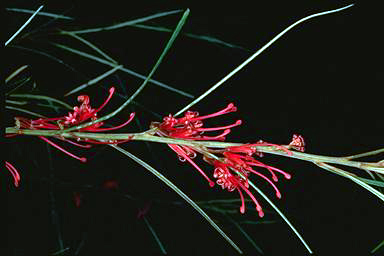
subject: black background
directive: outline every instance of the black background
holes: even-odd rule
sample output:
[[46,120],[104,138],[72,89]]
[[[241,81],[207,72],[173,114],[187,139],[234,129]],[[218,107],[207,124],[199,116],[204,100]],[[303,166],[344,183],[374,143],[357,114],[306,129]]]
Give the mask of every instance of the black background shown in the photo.
[[[212,121],[211,125],[228,123],[241,117],[243,125],[233,130],[227,141],[252,142],[260,139],[279,144],[288,144],[293,133],[302,134],[306,140],[308,153],[335,156],[350,155],[383,147],[383,82],[381,26],[377,7],[358,4],[342,12],[312,19],[294,28],[221,87],[192,108],[202,114],[216,111],[234,101],[239,112]],[[123,155],[106,146],[84,151],[67,146],[71,151],[87,157],[89,161],[83,164],[52,148],[48,149],[43,142],[31,137],[18,137],[5,140],[7,152],[6,159],[19,169],[22,177],[20,188],[13,188],[11,179],[6,172],[2,172],[2,187],[8,189],[8,244],[12,255],[49,255],[60,249],[59,232],[65,248],[70,247],[63,255],[74,255],[81,244],[78,255],[161,255],[160,250],[143,221],[136,218],[137,210],[151,203],[147,217],[170,255],[236,255],[235,251],[188,204],[175,205],[170,202],[183,201],[155,177]],[[290,24],[307,15],[344,6],[350,3],[343,1],[327,1],[304,3],[298,1],[246,4],[242,3],[218,4],[214,7],[167,1],[151,1],[138,4],[127,2],[68,1],[60,4],[47,3],[42,11],[62,14],[76,18],[72,21],[57,20],[47,24],[50,18],[39,16],[11,44],[45,51],[72,66],[74,70],[40,55],[13,47],[6,48],[6,75],[25,63],[38,88],[24,87],[17,92],[49,95],[75,105],[77,96],[62,97],[66,92],[106,71],[109,67],[57,49],[45,42],[52,41],[94,54],[90,49],[70,38],[52,34],[56,28],[72,30],[104,26],[169,10],[190,8],[191,12],[182,32],[211,36],[242,48],[232,48],[180,35],[154,76],[158,80],[196,96],[200,95]],[[292,173],[293,180],[278,182],[284,199],[275,199],[270,187],[254,180],[286,215],[304,237],[317,255],[367,255],[383,238],[383,206],[379,199],[350,181],[327,172],[309,163],[267,155],[262,161]],[[143,74],[148,74],[171,34],[130,27],[116,30],[82,35],[126,67]],[[194,200],[237,198],[237,194],[223,191],[217,187],[211,189],[191,166],[179,162],[174,154],[164,145],[151,144],[151,153],[143,142],[133,142],[122,146],[158,169]],[[265,201],[261,200],[266,212],[265,220],[278,220],[276,224],[242,226],[267,255],[306,255],[306,250],[284,222],[272,210]],[[135,100],[150,110],[162,115],[176,112],[190,102],[188,98],[149,84]],[[129,95],[141,84],[141,80],[120,71],[81,93],[90,95],[93,107],[101,104],[110,86],[115,86],[119,93]],[[132,124],[121,132],[142,131],[160,118],[134,104],[109,121],[112,125],[120,123],[134,110],[143,127]],[[223,217],[208,211],[234,241],[248,254],[257,255],[256,251],[235,227]],[[29,15],[6,11],[6,40],[23,24]],[[149,21],[145,24],[174,28],[181,17],[181,13]],[[6,7],[37,9],[40,4],[32,1],[14,1]],[[238,214],[233,216],[237,221],[259,219],[255,211],[250,210],[244,215]],[[108,180],[116,180],[120,186],[115,190],[104,190],[101,185]],[[13,126],[13,116],[23,114],[8,110],[4,116],[6,126]],[[115,96],[103,113],[114,110],[124,100]],[[34,105],[31,109],[49,116],[58,115],[53,111]],[[74,191],[82,196],[81,208],[75,207],[73,199]],[[22,34],[38,28],[42,30],[23,38]],[[211,168],[201,161],[206,170]]]

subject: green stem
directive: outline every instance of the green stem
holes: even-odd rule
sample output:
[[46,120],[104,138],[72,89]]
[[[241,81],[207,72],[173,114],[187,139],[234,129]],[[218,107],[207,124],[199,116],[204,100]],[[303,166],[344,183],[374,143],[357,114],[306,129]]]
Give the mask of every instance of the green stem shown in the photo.
[[[225,148],[233,146],[247,145],[242,143],[219,142],[215,141],[196,141],[161,137],[150,135],[146,132],[140,133],[116,133],[116,134],[80,132],[67,132],[68,130],[55,131],[49,130],[37,130],[19,129],[12,127],[6,127],[6,134],[18,134],[40,136],[48,137],[58,135],[68,138],[76,138],[100,140],[106,141],[111,140],[124,140],[128,139],[140,141],[145,141],[170,144],[174,144],[190,146],[198,148],[202,147],[219,148]],[[337,164],[363,169],[369,169],[369,170],[384,174],[384,166],[380,163],[362,162],[349,160],[344,157],[338,157],[317,155],[293,151],[289,154],[272,146],[253,146],[259,152],[289,157],[311,162],[321,162]]]

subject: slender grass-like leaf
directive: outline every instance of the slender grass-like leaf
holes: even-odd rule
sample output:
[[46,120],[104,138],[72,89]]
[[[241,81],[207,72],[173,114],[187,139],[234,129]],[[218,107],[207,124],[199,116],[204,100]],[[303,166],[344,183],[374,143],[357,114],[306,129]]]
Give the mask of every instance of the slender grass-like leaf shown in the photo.
[[177,116],[184,112],[207,96],[235,74],[248,64],[254,59],[258,56],[270,46],[287,32],[297,25],[303,22],[312,18],[344,10],[354,5],[355,4],[350,4],[350,5],[340,8],[333,10],[323,12],[310,15],[299,20],[294,23],[285,29],[277,35],[271,40],[258,50],[251,56],[241,64],[228,74],[209,89],[200,96],[194,100],[189,104],[176,113],[174,116]]
[[112,62],[113,63],[117,64],[117,61],[115,60],[99,48],[95,45],[89,41],[80,36],[77,35],[71,32],[63,31],[61,31],[61,34],[67,35],[72,37],[83,43],[98,53],[106,59]]
[[29,114],[37,117],[46,118],[46,117],[40,114],[27,110],[20,108],[9,106],[5,106],[6,109],[14,110],[17,111]]
[[13,78],[23,71],[25,69],[29,66],[28,65],[24,65],[22,66],[16,70],[5,79],[5,83],[7,83]]
[[[64,45],[55,43],[50,43],[53,45],[57,47],[68,51],[81,56],[94,60],[100,63],[114,67],[118,66],[118,64],[113,63],[90,54],[74,49]],[[177,89],[174,88],[156,80],[150,79],[149,78],[149,82],[156,85],[179,94],[185,96],[185,97],[194,98],[194,96],[181,90]],[[129,74],[144,80],[147,78],[143,75],[131,70],[124,67],[118,68],[128,74]]]
[[384,182],[381,181],[368,179],[359,177],[357,178],[367,184],[376,186],[381,187],[383,187],[384,189]]
[[239,230],[244,236],[261,255],[264,255],[264,252],[262,250],[250,236],[241,226],[241,225],[234,220],[229,216],[226,214],[225,213],[226,218],[238,228]]
[[89,81],[88,82],[77,87],[64,95],[64,97],[68,96],[79,91],[84,89],[90,86],[91,85],[95,84],[105,78],[112,74],[122,67],[122,65],[118,66],[117,66],[95,78]]
[[384,247],[384,240],[376,246],[371,252],[371,254],[375,254],[381,247]]
[[61,250],[59,250],[49,255],[55,256],[60,255],[69,250],[70,248],[71,247],[67,247]]
[[351,180],[357,184],[364,188],[376,196],[381,200],[384,201],[384,195],[377,190],[373,188],[357,177],[355,177],[347,172],[342,170],[338,168],[325,163],[319,162],[315,162],[313,163],[320,167],[335,174],[342,176]]
[[13,84],[11,84],[11,86],[15,86],[10,90],[5,93],[6,97],[7,96],[21,87],[27,84],[31,79],[31,77],[25,77],[27,78],[23,78],[17,81]]
[[[73,20],[75,19],[71,17],[58,14],[51,13],[45,12],[38,12],[37,15],[41,16],[45,16],[54,18],[59,19]],[[32,10],[16,8],[6,8],[7,11],[32,14],[36,12],[37,11]]]
[[144,216],[143,218],[146,225],[150,231],[152,235],[157,243],[159,245],[160,249],[165,256],[167,253],[157,234],[153,228],[150,224],[146,217]]
[[135,24],[151,20],[157,18],[167,16],[178,13],[182,12],[182,10],[175,10],[171,11],[163,12],[148,16],[140,18],[133,20],[127,21],[113,25],[96,28],[88,29],[73,31],[67,31],[76,34],[92,33],[97,32],[111,30],[121,28]]
[[129,152],[115,145],[109,145],[112,147],[129,157],[136,162],[145,168],[153,174],[162,181],[173,190],[186,201],[201,215],[202,215],[219,234],[223,236],[226,241],[235,249],[241,254],[243,253],[240,249],[220,228],[202,209],[191,199],[175,185],[163,175],[158,171],[148,164],[139,158],[135,156]]
[[33,14],[17,31],[6,41],[5,46],[6,46],[21,32],[32,20],[37,14],[44,6],[45,5],[41,5]]
[[24,105],[28,103],[27,101],[20,101],[6,100],[6,103],[10,104],[19,105]]
[[313,253],[309,246],[305,241],[304,239],[296,229],[290,222],[288,219],[278,208],[262,191],[249,180],[248,181],[252,188],[256,190],[256,192],[260,194],[272,207],[281,217],[287,224],[292,230],[302,243],[311,255]]
[[17,45],[10,45],[9,47],[15,48],[18,49],[27,51],[40,55],[44,56],[50,59],[63,65],[69,69],[83,76],[85,75],[81,73],[71,66],[58,58],[52,55],[42,51],[34,49],[21,46]]
[[[236,48],[248,51],[250,50],[244,48],[243,47],[232,44],[226,42],[211,36],[203,35],[199,35],[191,33],[182,33],[182,35],[192,38],[205,41],[216,44],[224,45],[224,46],[232,48]],[[164,27],[158,26],[153,26],[138,24],[134,24],[136,25],[132,25],[132,27],[142,28],[143,29],[156,31],[163,32],[172,32],[172,29]]]
[[10,97],[21,98],[28,98],[33,99],[44,100],[54,102],[60,105],[61,105],[67,109],[72,110],[74,109],[71,106],[64,102],[48,96],[43,95],[25,94],[12,94],[8,96]]

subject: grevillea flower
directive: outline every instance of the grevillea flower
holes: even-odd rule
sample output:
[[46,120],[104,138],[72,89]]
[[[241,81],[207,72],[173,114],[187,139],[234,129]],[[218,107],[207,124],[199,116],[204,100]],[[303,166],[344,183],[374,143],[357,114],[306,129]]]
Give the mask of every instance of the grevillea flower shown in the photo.
[[[265,164],[253,158],[252,155],[256,153],[255,145],[261,145],[259,144],[245,144],[247,145],[236,147],[228,147],[222,154],[224,157],[219,158],[219,160],[214,160],[206,159],[209,164],[213,162],[214,168],[214,172],[213,176],[217,179],[216,183],[224,189],[226,189],[231,192],[236,189],[239,193],[242,204],[239,211],[244,214],[245,210],[244,197],[242,191],[246,192],[255,204],[260,217],[265,216],[260,205],[249,189],[248,177],[252,174],[256,175],[268,182],[272,186],[275,191],[277,198],[281,199],[281,193],[275,184],[278,180],[276,173],[282,174],[286,179],[290,179],[291,175],[277,168]],[[271,179],[269,178],[259,170],[255,170],[255,167],[259,167],[268,171],[271,175]]]
[[[269,183],[274,190],[277,198],[281,198],[281,193],[275,184],[278,180],[278,173],[287,179],[291,179],[291,175],[282,170],[265,164],[255,159],[254,156],[263,157],[262,153],[257,151],[257,146],[271,146],[277,150],[281,150],[290,155],[292,153],[289,149],[291,147],[298,150],[302,150],[304,146],[304,142],[301,136],[294,135],[294,139],[288,147],[261,141],[251,144],[245,144],[240,146],[228,147],[221,150],[215,149],[215,150],[204,147],[199,147],[171,144],[167,144],[178,156],[180,161],[184,162],[186,161],[196,168],[200,173],[209,183],[212,188],[216,184],[208,176],[193,160],[199,153],[203,155],[203,159],[208,163],[214,166],[213,175],[218,185],[230,192],[237,190],[242,203],[240,209],[241,214],[245,212],[245,204],[243,192],[247,194],[255,204],[260,217],[265,216],[261,206],[253,194],[250,190],[248,178],[251,174],[259,177]],[[162,123],[152,123],[151,127],[156,129],[156,134],[163,137],[168,137],[189,140],[216,140],[224,141],[226,135],[230,133],[230,128],[237,126],[241,124],[241,119],[230,125],[216,127],[204,128],[203,120],[233,112],[238,109],[231,103],[223,110],[204,116],[199,116],[199,112],[187,111],[182,118],[176,118],[171,115],[164,117]],[[204,136],[204,132],[224,131],[220,134],[215,136]],[[262,173],[266,171],[270,174]]]
[[[90,104],[90,98],[86,95],[81,95],[77,98],[81,105],[73,107],[73,112],[69,112],[66,116],[51,118],[41,118],[33,120],[22,117],[15,117],[16,123],[16,127],[19,128],[28,129],[61,130],[79,125],[86,122],[97,120],[97,115],[105,106],[110,100],[114,94],[115,88],[111,87],[107,98],[101,106],[96,109],[92,108]],[[98,144],[116,144],[125,142],[130,140],[111,140],[104,142],[88,139],[77,138],[75,141],[58,136],[53,137],[60,140],[82,148],[90,148],[91,144],[81,144],[77,142],[83,141],[87,143]],[[129,119],[122,124],[114,127],[102,128],[105,123],[100,122],[78,129],[78,131],[99,132],[109,131],[119,129],[125,126],[131,122],[135,115],[135,113],[131,113]],[[78,160],[85,162],[86,158],[77,156],[69,152],[47,138],[43,136],[38,136],[38,137],[57,149]]]
[[[176,118],[170,114],[166,117],[164,117],[162,123],[153,122],[151,125],[152,128],[156,127],[157,128],[156,134],[160,136],[184,139],[189,140],[217,140],[221,141],[225,140],[225,136],[231,132],[230,128],[240,125],[243,121],[239,120],[232,124],[224,126],[207,128],[203,127],[203,120],[237,111],[237,109],[232,102],[227,107],[220,111],[204,116],[199,116],[199,113],[194,111],[187,111],[184,115],[184,117]],[[214,183],[206,174],[192,159],[196,157],[196,150],[189,146],[169,144],[168,145],[178,156],[180,161],[187,161],[196,168],[209,183],[212,188]],[[216,131],[224,131],[220,134],[215,136],[204,136],[203,132],[213,132]]]
[[14,185],[17,187],[19,186],[20,178],[20,176],[16,168],[10,163],[6,161],[5,162],[5,166],[9,172],[10,172],[12,176],[14,181]]
[[303,147],[305,147],[305,143],[303,137],[300,135],[294,134],[292,140],[289,145],[290,147],[302,152],[304,152],[305,148]]

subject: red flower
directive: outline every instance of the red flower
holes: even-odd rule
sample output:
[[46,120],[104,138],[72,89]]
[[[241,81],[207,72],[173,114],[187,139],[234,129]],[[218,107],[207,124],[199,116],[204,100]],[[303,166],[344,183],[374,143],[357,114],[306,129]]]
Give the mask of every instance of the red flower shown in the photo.
[[302,152],[306,151],[305,150],[305,143],[303,137],[300,135],[298,135],[294,134],[292,140],[289,145],[290,147]]
[[[196,156],[197,152],[202,154],[205,161],[214,166],[213,176],[216,180],[217,184],[230,192],[237,190],[240,196],[242,203],[240,210],[241,214],[245,212],[244,192],[251,198],[255,205],[260,217],[264,216],[262,208],[250,190],[248,179],[251,174],[259,176],[270,184],[275,191],[277,197],[281,199],[281,193],[275,184],[278,180],[277,173],[282,174],[286,179],[290,179],[291,175],[277,168],[265,164],[255,159],[254,155],[261,157],[262,153],[257,151],[257,146],[268,146],[273,147],[278,150],[282,150],[288,154],[293,154],[287,147],[270,143],[259,141],[260,142],[240,146],[230,147],[219,150],[215,150],[202,147],[196,148],[192,146],[169,144],[168,145],[178,156],[180,161],[184,162],[187,161],[198,170],[203,177],[208,181],[212,188],[215,184],[208,176],[193,160]],[[225,136],[230,133],[230,128],[237,126],[241,124],[241,119],[230,125],[218,127],[206,128],[204,126],[203,120],[233,112],[238,109],[231,103],[224,109],[215,113],[203,116],[199,116],[198,112],[188,111],[180,119],[170,115],[164,118],[162,123],[152,123],[151,127],[156,128],[156,134],[163,137],[178,138],[188,140],[225,140]],[[215,136],[206,136],[202,133],[212,131],[224,131],[220,134]],[[270,179],[260,171],[254,169],[259,167],[269,172]]]
[[[51,118],[41,118],[33,120],[22,117],[15,117],[17,127],[27,129],[37,129],[60,130],[76,126],[85,122],[97,120],[97,113],[103,109],[110,100],[116,88],[111,87],[107,98],[99,108],[93,109],[90,104],[89,96],[83,95],[78,96],[78,100],[82,105],[73,107],[73,112],[69,112],[67,116]],[[101,128],[104,124],[103,122],[99,122],[86,127],[81,128],[77,131],[101,132],[119,129],[130,123],[134,117],[135,113],[131,113],[129,119],[124,123],[118,126],[107,128]],[[50,140],[43,136],[38,136],[38,137],[57,149],[78,160],[85,162],[86,158],[77,156],[69,152]],[[54,138],[64,141],[76,146],[84,148],[90,148],[91,144],[83,144],[77,143],[83,139],[79,138],[75,141],[58,136],[54,136]],[[101,142],[96,140],[84,139],[85,142],[96,144],[116,144],[125,142],[130,140],[117,140],[105,142]]]
[[[236,189],[239,193],[242,203],[240,210],[241,214],[245,212],[243,192],[244,190],[250,197],[255,204],[260,217],[262,217],[264,214],[260,205],[251,192],[249,191],[248,178],[250,174],[254,174],[260,177],[269,183],[275,191],[277,198],[281,199],[281,194],[274,182],[278,181],[276,174],[276,172],[282,174],[286,179],[290,179],[291,175],[277,168],[265,164],[253,158],[252,155],[257,152],[254,148],[254,144],[250,144],[239,147],[228,147],[223,154],[224,158],[222,158],[213,162],[214,168],[214,177],[218,180],[215,182],[224,189],[226,189],[231,192]],[[268,170],[271,175],[272,180],[262,173],[254,169],[254,167],[260,167]]]
[[[232,102],[225,109],[205,116],[199,116],[199,112],[187,111],[184,115],[184,117],[178,118],[173,117],[170,113],[169,116],[163,118],[163,123],[152,122],[151,127],[156,127],[158,128],[156,132],[159,136],[185,139],[190,140],[218,140],[222,141],[225,140],[225,136],[231,132],[230,128],[237,126],[241,124],[241,119],[232,124],[226,126],[206,128],[203,127],[204,124],[202,120],[208,119],[214,117],[237,111],[237,109]],[[201,174],[209,183],[212,188],[214,183],[206,174],[192,159],[196,157],[196,152],[192,147],[181,145],[167,144],[178,156],[180,161],[187,161],[198,170]],[[221,134],[214,136],[203,136],[203,132],[220,131],[224,130]]]
[[14,182],[14,184],[17,188],[19,186],[20,176],[16,168],[10,163],[6,161],[5,162],[5,166],[11,174],[13,178]]

